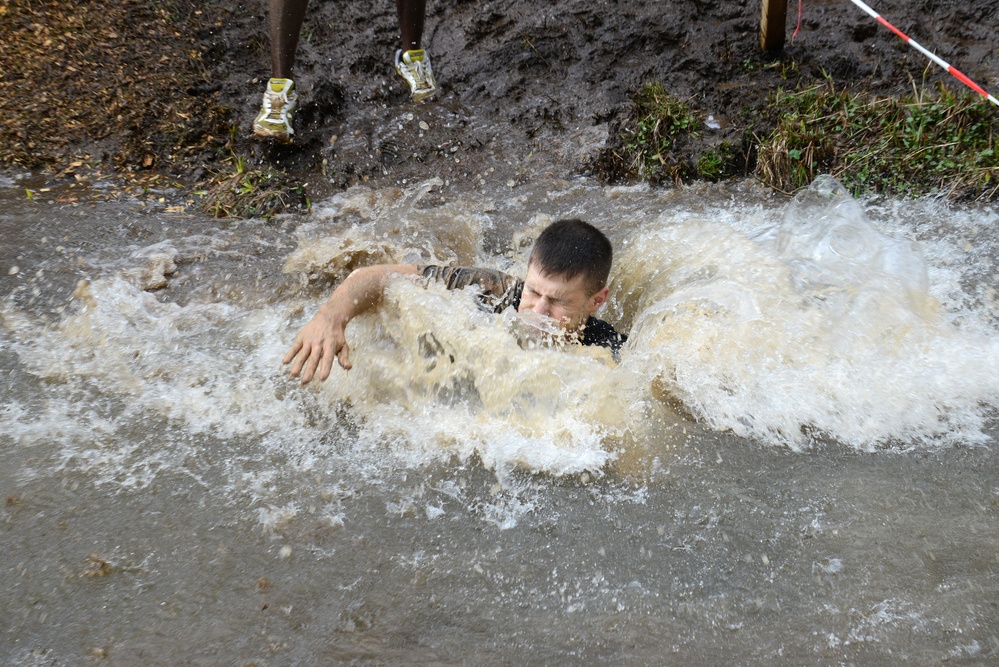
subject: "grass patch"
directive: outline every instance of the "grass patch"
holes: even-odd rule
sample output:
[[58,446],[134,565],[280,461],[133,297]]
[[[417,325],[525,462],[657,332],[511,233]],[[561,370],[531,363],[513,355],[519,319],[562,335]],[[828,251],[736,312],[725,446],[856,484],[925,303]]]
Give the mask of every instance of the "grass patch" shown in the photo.
[[280,171],[272,169],[251,169],[244,158],[233,156],[231,171],[215,173],[204,186],[205,198],[201,207],[209,214],[219,218],[237,218],[270,217],[279,213],[295,210],[307,211],[311,205],[303,184]]
[[727,142],[722,142],[714,148],[702,152],[696,162],[696,171],[698,176],[707,180],[716,181],[734,175],[740,171],[742,162],[741,155],[739,148]]
[[675,149],[678,142],[690,136],[697,137],[698,118],[687,103],[668,93],[660,83],[652,83],[644,86],[635,98],[637,121],[623,132],[624,147],[633,155],[632,167],[641,176],[653,182],[668,180],[679,182],[690,177],[692,169]]
[[704,122],[702,114],[694,109],[685,101],[679,99],[666,91],[662,84],[657,82],[644,85],[635,98],[635,111],[631,121],[626,125],[621,137],[629,165],[623,170],[655,183],[666,181],[678,183],[698,178],[717,180],[740,172],[740,151],[730,143],[724,142],[715,146],[702,146],[700,129]]
[[937,193],[957,198],[993,199],[999,190],[999,157],[995,140],[999,134],[999,115],[994,107],[980,97],[964,92],[956,94],[943,87],[899,98],[873,98],[837,90],[829,83],[801,90],[776,92],[768,106],[778,118],[776,129],[758,141],[756,174],[769,186],[788,193],[809,184],[820,173],[831,173],[855,194],[875,192],[916,196]]
[[734,136],[738,145],[724,141],[713,145],[702,137],[702,113],[668,93],[660,83],[646,84],[635,98],[633,115],[623,128],[620,147],[605,153],[597,171],[608,180],[645,179],[654,184],[702,179],[715,181],[739,174],[752,174],[774,189],[788,194],[810,184],[819,174],[828,173],[839,179],[855,196],[873,192],[907,196],[936,194],[956,199],[994,200],[999,193],[999,112],[984,99],[962,89],[955,93],[943,85],[898,97],[878,97],[836,89],[830,81],[794,91],[778,90],[767,99],[764,106],[747,111],[746,127]]

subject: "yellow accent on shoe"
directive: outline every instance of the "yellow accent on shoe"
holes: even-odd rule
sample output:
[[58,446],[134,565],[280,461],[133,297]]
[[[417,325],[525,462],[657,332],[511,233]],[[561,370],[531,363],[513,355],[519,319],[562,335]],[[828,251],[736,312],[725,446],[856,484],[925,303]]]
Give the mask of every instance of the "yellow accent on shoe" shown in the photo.
[[395,66],[398,73],[410,85],[412,100],[416,102],[420,102],[437,94],[439,88],[435,80],[429,56],[423,49],[405,51],[397,50],[395,60]]
[[260,111],[253,124],[253,133],[258,137],[276,140],[285,143],[292,141],[293,130],[292,122],[297,105],[298,96],[294,88],[294,82],[290,79],[271,78],[268,82],[263,98]]

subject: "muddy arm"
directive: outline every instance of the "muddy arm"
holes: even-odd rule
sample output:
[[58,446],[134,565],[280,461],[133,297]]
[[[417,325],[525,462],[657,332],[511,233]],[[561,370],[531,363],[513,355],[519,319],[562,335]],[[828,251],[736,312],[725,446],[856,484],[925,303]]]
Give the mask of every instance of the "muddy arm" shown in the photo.
[[350,320],[376,305],[382,298],[388,278],[394,274],[418,274],[422,267],[410,264],[398,265],[376,265],[355,270],[336,288],[314,317],[299,333],[283,358],[283,364],[292,363],[290,376],[299,377],[304,385],[317,376],[320,381],[326,380],[331,372],[335,357],[343,369],[350,369],[349,347],[345,338],[345,328]]

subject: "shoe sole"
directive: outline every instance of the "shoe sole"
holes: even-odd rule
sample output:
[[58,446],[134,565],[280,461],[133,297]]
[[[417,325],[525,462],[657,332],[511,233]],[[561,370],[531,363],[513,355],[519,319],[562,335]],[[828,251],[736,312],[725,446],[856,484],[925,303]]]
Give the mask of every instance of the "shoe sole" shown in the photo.
[[413,102],[418,103],[422,102],[433,97],[437,95],[440,90],[436,88],[427,92],[417,93],[413,93],[411,96]]
[[275,140],[281,143],[287,144],[293,142],[293,136],[279,130],[271,130],[262,127],[254,126],[253,131],[253,135],[258,138]]

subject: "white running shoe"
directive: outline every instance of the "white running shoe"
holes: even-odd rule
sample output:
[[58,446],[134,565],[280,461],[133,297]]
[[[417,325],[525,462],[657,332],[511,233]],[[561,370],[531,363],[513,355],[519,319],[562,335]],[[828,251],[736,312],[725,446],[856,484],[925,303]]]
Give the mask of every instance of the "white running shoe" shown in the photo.
[[272,139],[285,143],[291,142],[293,133],[292,121],[297,105],[298,96],[294,88],[294,82],[290,79],[270,78],[263,97],[261,109],[253,124],[253,132],[257,137]]
[[395,60],[395,67],[400,76],[406,80],[410,87],[413,102],[420,102],[435,95],[439,90],[435,80],[429,56],[423,49],[405,51],[397,50]]

